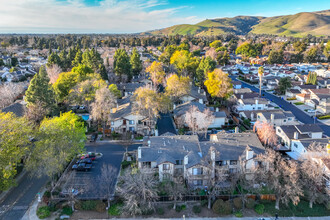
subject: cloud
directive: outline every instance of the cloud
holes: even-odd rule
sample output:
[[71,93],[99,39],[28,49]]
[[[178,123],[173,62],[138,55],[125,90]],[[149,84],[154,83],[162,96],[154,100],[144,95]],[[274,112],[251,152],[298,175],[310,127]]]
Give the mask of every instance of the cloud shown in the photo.
[[193,16],[185,17],[179,15],[180,10],[185,7],[166,7],[168,2],[161,0],[102,0],[98,5],[92,6],[88,6],[81,0],[69,0],[65,1],[49,0],[0,0],[0,32],[23,32],[34,33],[32,32],[55,33],[61,32],[70,33],[132,33],[161,28],[180,23],[194,23],[200,20]]

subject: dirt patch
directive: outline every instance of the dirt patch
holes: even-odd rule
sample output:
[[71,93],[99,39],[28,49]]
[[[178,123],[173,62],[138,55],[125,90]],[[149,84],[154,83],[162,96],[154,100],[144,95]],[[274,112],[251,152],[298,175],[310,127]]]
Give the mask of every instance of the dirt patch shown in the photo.
[[80,211],[75,211],[71,217],[70,220],[86,219],[107,219],[108,217],[107,213],[106,212],[102,213],[93,211],[84,211],[78,210]]

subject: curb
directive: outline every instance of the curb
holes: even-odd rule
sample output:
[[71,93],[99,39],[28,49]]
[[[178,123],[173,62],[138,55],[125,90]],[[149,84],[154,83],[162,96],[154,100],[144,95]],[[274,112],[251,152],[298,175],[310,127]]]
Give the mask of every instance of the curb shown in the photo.
[[[7,191],[2,192],[0,195],[0,202],[2,202],[12,191],[16,186],[14,186],[10,187]],[[27,174],[27,171],[24,169],[15,179],[15,180],[17,184],[21,182],[22,178]]]

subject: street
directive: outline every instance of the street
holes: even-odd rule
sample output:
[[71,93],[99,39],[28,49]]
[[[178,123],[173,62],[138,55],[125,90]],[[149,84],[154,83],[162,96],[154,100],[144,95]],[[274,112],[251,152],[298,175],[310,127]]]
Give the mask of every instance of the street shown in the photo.
[[[285,100],[282,99],[272,94],[262,91],[263,97],[275,103],[283,109],[283,110],[292,112],[296,118],[298,120],[303,123],[308,124],[314,124],[314,119],[309,116],[304,112],[298,108],[293,104],[291,104]],[[330,136],[330,126],[324,124],[317,121],[316,119],[316,124],[317,124],[323,129],[324,133],[328,136]],[[241,82],[243,87],[248,88],[255,92],[259,92],[259,89],[246,83],[242,81],[239,82]],[[231,79],[237,81],[236,76],[231,76]]]
[[173,124],[173,119],[172,119],[170,114],[168,113],[166,114],[161,114],[161,116],[157,121],[158,135],[161,135],[167,132],[172,132],[170,133],[176,134],[176,132],[175,128]]

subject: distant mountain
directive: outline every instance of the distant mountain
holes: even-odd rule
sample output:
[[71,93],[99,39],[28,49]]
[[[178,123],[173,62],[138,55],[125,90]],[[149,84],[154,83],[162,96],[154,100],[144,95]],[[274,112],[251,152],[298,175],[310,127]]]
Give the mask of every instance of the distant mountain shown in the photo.
[[268,34],[292,36],[300,37],[301,36],[305,36],[309,34],[318,36],[323,35],[330,35],[330,10],[324,10],[326,11],[310,12],[304,12],[293,15],[271,17],[241,16],[230,18],[207,19],[194,25],[187,24],[177,25],[162,29],[146,32],[143,34],[160,35],[177,35],[175,34],[184,35],[209,36],[230,33],[241,35],[245,35],[249,33],[262,34]]

